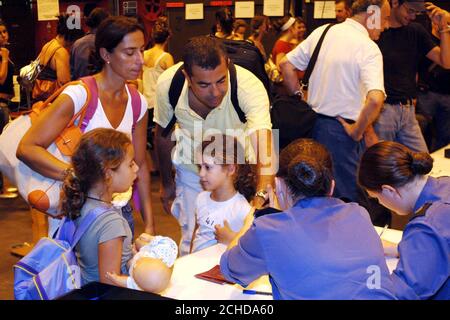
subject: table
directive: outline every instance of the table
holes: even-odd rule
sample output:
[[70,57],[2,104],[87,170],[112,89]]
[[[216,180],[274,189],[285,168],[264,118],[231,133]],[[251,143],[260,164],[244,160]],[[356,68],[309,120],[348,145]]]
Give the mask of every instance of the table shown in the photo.
[[450,176],[450,160],[449,158],[445,158],[444,154],[444,150],[448,148],[450,148],[450,144],[445,147],[438,150],[431,154],[431,155],[434,160],[433,166],[433,170],[431,171],[430,175],[434,177],[445,176]]
[[[191,300],[271,300],[273,296],[261,295],[254,295],[242,294],[243,287],[239,285],[219,284],[196,278],[195,275],[206,271],[219,264],[221,255],[225,252],[226,246],[222,244],[217,244],[203,250],[178,258],[175,263],[171,281],[168,288],[160,294],[163,296],[176,299]],[[263,276],[249,285],[246,289],[265,292],[270,292],[272,291],[268,276]],[[391,229],[386,229],[383,233],[381,238],[395,243],[400,242],[402,235],[402,231]],[[390,271],[394,270],[398,262],[397,258],[386,257],[386,262]],[[379,235],[384,228],[375,227]]]
[[[208,270],[219,264],[221,255],[225,252],[226,246],[221,244],[217,244],[203,250],[178,258],[175,263],[170,285],[161,295],[170,298],[188,300],[271,300],[273,296],[259,295],[250,295],[242,293],[243,287],[239,285],[223,284],[219,284],[196,278],[194,275]],[[245,288],[265,292],[271,292],[271,286],[267,276],[263,276]]]

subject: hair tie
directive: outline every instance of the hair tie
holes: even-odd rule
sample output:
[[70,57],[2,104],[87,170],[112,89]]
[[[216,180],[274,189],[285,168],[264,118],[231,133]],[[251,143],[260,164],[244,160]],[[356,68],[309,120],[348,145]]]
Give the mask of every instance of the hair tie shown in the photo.
[[288,29],[295,23],[296,19],[292,17],[290,17],[288,21],[281,27],[281,31],[286,31]]

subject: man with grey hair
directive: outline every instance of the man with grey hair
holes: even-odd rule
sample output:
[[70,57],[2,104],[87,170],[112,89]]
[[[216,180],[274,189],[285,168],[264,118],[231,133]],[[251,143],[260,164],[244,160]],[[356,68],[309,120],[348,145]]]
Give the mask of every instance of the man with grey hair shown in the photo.
[[[318,118],[313,129],[313,138],[326,146],[332,155],[336,181],[335,196],[358,202],[360,195],[356,181],[356,173],[359,160],[366,146],[364,139],[366,132],[378,115],[385,97],[383,77],[383,64],[381,52],[373,40],[378,39],[382,31],[388,27],[388,20],[390,13],[390,6],[387,0],[355,0],[352,7],[354,15],[343,22],[335,25],[330,29],[325,38],[320,51],[317,62],[309,80],[308,102],[318,114]],[[282,60],[280,65],[288,91],[293,95],[300,95],[300,87],[296,75],[296,70],[305,70],[311,58],[313,52],[326,26],[322,26],[313,31],[310,36],[292,51]]]

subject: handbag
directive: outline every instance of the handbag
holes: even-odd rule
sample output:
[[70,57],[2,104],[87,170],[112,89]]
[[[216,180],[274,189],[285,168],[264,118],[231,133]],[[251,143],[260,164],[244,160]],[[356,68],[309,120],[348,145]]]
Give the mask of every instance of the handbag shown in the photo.
[[309,79],[313,71],[315,65],[323,42],[326,34],[334,24],[329,24],[325,29],[320,38],[314,50],[311,58],[309,62],[303,78],[300,83],[301,90],[300,97],[296,95],[292,96],[278,95],[274,100],[270,110],[273,129],[278,129],[278,133],[279,149],[283,148],[293,141],[300,138],[307,138],[311,137],[317,115],[315,111],[311,107],[305,100],[306,96],[305,90],[307,90]]
[[[16,157],[17,148],[23,136],[37,119],[44,109],[50,105],[68,85],[79,84],[83,85],[87,93],[86,101],[78,113],[74,115],[66,127],[46,150],[60,160],[68,163],[78,144],[84,131],[88,125],[94,114],[98,103],[98,91],[95,79],[91,76],[87,76],[78,81],[68,83],[56,91],[44,102],[40,101],[34,104],[31,112],[17,118],[8,125],[0,136],[0,171],[4,173],[12,184],[16,185],[21,195],[32,207],[53,217],[59,217],[59,203],[62,181],[53,180],[36,172]],[[141,98],[137,90],[133,87],[128,85],[133,113],[133,132],[140,114]]]

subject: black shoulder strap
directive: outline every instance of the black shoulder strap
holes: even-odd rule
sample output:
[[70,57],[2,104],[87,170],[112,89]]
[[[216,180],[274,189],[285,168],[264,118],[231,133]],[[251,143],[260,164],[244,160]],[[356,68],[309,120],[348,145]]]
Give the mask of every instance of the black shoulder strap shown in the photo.
[[[172,107],[174,112],[172,118],[167,126],[163,129],[162,134],[163,137],[167,137],[172,130],[176,122],[175,109],[182,91],[185,81],[185,77],[182,71],[183,69],[183,65],[181,65],[176,72],[172,80],[169,90],[169,102]],[[231,91],[231,100],[234,108],[237,113],[239,118],[242,123],[246,123],[246,118],[245,114],[242,110],[239,105],[238,96],[237,89],[238,91],[236,69],[233,63],[229,62],[229,67]]]
[[255,210],[254,215],[255,218],[258,218],[265,215],[282,212],[281,210],[275,208],[269,207],[265,208]]
[[335,23],[330,23],[325,29],[320,38],[315,48],[311,58],[309,62],[303,78],[301,81],[304,88],[307,88],[309,81],[309,79],[313,71],[318,58],[319,53],[323,42],[326,35],[329,30],[334,24]]

